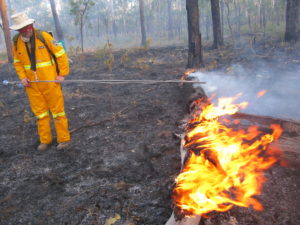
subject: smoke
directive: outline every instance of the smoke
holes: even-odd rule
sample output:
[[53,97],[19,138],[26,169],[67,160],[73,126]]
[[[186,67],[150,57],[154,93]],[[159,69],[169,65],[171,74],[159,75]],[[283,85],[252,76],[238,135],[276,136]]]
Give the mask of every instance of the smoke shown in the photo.
[[[253,65],[249,68],[237,64],[232,66],[227,71],[203,72],[196,72],[188,75],[206,83],[206,84],[201,85],[209,97],[215,95],[213,102],[215,102],[220,97],[229,97],[237,95],[239,92],[244,94],[235,102],[238,103],[244,101],[249,102],[249,106],[241,112],[289,119],[300,120],[300,115],[299,111],[300,107],[300,79],[299,74],[300,70],[300,66],[292,69],[294,71],[278,70],[275,65],[273,67],[262,62]],[[258,98],[258,93],[264,90],[267,92],[262,96]]]

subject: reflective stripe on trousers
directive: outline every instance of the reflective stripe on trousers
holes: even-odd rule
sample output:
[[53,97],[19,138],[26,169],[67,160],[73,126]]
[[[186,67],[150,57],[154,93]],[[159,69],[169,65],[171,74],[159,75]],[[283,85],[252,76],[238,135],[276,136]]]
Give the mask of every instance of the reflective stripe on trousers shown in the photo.
[[58,117],[65,116],[66,115],[65,112],[60,112],[62,113],[53,114],[52,112],[52,115],[54,119]]
[[37,119],[41,119],[49,115],[49,111],[47,111],[41,114],[37,115],[36,116]]

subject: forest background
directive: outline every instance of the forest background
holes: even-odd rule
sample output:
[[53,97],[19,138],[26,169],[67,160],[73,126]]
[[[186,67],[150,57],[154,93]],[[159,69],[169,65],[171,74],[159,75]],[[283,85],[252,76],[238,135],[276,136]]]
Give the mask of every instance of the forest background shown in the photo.
[[[54,2],[66,45],[70,53],[76,53],[80,51],[93,51],[101,49],[109,42],[116,48],[126,48],[139,46],[142,40],[148,46],[186,45],[188,41],[186,1],[182,0],[67,0],[46,1],[34,0],[29,1],[15,0],[6,0],[8,17],[17,12],[26,11],[30,18],[35,18],[35,27],[45,30],[53,31],[55,36],[60,36],[56,31],[50,4]],[[217,3],[219,7],[221,37],[225,39],[225,43],[231,44],[236,48],[246,43],[251,45],[260,40],[270,40],[282,42],[297,39],[299,34],[299,24],[300,0],[199,0],[199,19],[203,45],[213,45],[213,14],[213,4]],[[0,46],[2,58],[6,55],[4,37],[1,31]],[[288,28],[293,30],[297,38],[286,38]],[[141,35],[141,27],[144,23],[144,34]],[[143,14],[143,22],[141,15]]]

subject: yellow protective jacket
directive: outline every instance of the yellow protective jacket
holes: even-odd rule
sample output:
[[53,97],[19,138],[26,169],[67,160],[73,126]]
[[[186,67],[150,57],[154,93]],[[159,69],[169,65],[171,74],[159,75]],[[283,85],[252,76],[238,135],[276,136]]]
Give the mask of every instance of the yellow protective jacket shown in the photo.
[[[57,74],[55,70],[56,69],[54,60],[52,58],[43,42],[37,38],[37,31],[34,29],[36,48],[36,67],[39,80],[55,80]],[[29,55],[27,54],[26,45],[19,36],[17,41],[17,45],[13,47],[14,51],[14,65],[17,73],[20,79],[21,80],[26,77],[32,80],[36,79],[32,70],[31,70],[31,65]],[[65,76],[69,74],[69,67],[68,60],[67,56],[63,47],[56,42],[50,34],[46,32],[41,32],[49,49],[55,56],[57,60],[58,66],[60,71],[58,75]]]
[[[38,131],[40,138],[40,142],[47,144],[51,143],[52,139],[50,123],[49,110],[50,110],[53,116],[58,142],[65,142],[70,140],[70,135],[68,129],[68,123],[64,109],[64,101],[60,83],[50,82],[48,83],[30,83],[30,87],[26,87],[26,92],[28,96],[31,108],[37,119]],[[51,54],[42,41],[38,39],[37,32],[34,28],[35,42],[36,73],[31,68],[31,64],[29,54],[28,54],[25,42],[19,37],[16,43],[16,46],[13,46],[14,54],[14,65],[18,75],[21,80],[26,77],[31,81],[38,80],[56,80],[56,75],[65,76],[69,74],[69,65],[66,53],[63,47],[55,41],[51,35],[46,32],[41,32],[49,49],[56,58],[59,70],[59,74],[57,74],[55,62]]]

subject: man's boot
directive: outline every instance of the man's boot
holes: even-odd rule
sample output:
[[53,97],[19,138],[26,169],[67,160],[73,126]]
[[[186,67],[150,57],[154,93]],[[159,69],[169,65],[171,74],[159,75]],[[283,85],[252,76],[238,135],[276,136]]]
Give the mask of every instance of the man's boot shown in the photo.
[[71,146],[70,142],[62,142],[57,145],[57,150],[65,150],[69,148],[70,146],[71,148]]
[[37,150],[42,151],[44,151],[48,149],[49,145],[47,144],[41,143],[37,148]]

